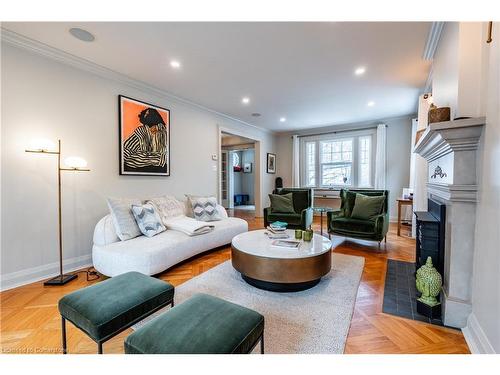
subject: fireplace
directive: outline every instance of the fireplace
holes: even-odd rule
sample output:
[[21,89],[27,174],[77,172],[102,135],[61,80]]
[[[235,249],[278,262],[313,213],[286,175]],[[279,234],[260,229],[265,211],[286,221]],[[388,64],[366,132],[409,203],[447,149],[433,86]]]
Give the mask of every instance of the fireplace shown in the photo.
[[[421,197],[415,195],[416,199],[431,199],[427,215],[421,214],[420,219],[433,219],[434,223],[422,221],[423,228],[434,226],[439,228],[441,242],[439,246],[445,250],[437,255],[438,269],[443,275],[443,288],[441,296],[443,323],[448,326],[462,328],[467,325],[467,320],[472,310],[472,284],[475,225],[475,216],[477,197],[477,152],[485,118],[469,118],[429,124],[415,147],[414,152],[425,158],[428,163],[426,193]],[[419,247],[421,252],[417,261],[424,262],[424,250],[427,251],[426,232],[422,231],[423,236]],[[441,217],[440,202],[446,206],[446,216]],[[439,254],[445,259],[439,262]]]
[[446,209],[446,205],[432,199],[428,199],[428,211],[422,212],[415,212],[416,220],[416,270],[426,263],[427,257],[431,257],[434,266],[444,278],[445,225],[446,221],[445,215]]

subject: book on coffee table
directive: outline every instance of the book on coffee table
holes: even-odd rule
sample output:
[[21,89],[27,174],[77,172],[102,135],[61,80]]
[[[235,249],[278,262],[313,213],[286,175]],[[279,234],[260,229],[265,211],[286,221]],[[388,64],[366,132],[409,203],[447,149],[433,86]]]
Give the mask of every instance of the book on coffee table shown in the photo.
[[266,231],[265,233],[268,237],[270,239],[286,239],[290,237],[288,233],[284,232],[280,233],[276,233],[271,231]]
[[288,240],[279,239],[277,240],[272,241],[271,245],[276,247],[280,247],[292,249],[298,249],[300,245],[300,241]]

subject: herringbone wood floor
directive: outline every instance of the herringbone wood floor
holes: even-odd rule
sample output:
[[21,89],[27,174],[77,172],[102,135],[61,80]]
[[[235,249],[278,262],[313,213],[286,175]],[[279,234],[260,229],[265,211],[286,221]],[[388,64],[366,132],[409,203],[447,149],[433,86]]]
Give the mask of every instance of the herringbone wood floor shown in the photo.
[[[365,265],[345,350],[346,353],[470,353],[461,331],[395,317],[381,312],[387,258],[409,261],[414,261],[414,241],[406,237],[397,237],[395,226],[391,226],[386,248],[378,252],[376,243],[360,241],[345,240],[334,249],[335,252],[361,256],[365,257]],[[5,353],[58,353],[60,346],[60,320],[57,308],[57,301],[65,294],[91,284],[82,273],[78,279],[62,287],[44,287],[41,282],[6,291],[0,294],[1,308],[1,350]],[[178,285],[203,272],[225,261],[230,259],[230,247],[226,246],[185,262],[161,274],[160,278],[168,281],[174,285]],[[68,349],[70,353],[96,353],[96,344],[72,325],[68,323]],[[104,344],[104,353],[123,353],[123,340],[131,332],[130,328]],[[236,214],[249,222],[250,230],[263,227],[262,219],[253,218],[252,212],[240,212]],[[319,221],[315,220],[314,230],[319,230]],[[335,243],[343,241],[336,238]]]

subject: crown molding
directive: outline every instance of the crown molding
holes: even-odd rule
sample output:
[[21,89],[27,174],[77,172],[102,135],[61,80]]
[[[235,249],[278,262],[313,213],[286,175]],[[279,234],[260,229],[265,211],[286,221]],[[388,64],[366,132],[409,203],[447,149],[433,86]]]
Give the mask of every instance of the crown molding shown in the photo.
[[423,55],[423,60],[433,60],[434,56],[441,34],[445,22],[432,22],[426,44],[424,48]]
[[20,48],[56,61],[122,84],[161,98],[167,98],[178,103],[191,106],[253,128],[268,134],[275,134],[272,130],[263,128],[249,123],[224,113],[219,112],[181,97],[175,95],[169,92],[148,84],[144,82],[130,77],[85,59],[50,46],[36,40],[29,38],[5,28],[0,27],[1,41],[15,47]]

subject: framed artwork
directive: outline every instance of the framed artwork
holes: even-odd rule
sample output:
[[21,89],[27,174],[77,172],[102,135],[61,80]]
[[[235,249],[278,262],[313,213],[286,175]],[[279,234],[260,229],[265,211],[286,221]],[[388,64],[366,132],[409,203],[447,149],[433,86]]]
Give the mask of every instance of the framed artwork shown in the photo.
[[170,110],[134,99],[125,96],[119,95],[119,147],[120,175],[170,176]]
[[276,172],[276,154],[271,153],[267,153],[267,173],[275,174]]
[[245,163],[243,168],[243,172],[246,173],[251,173],[252,171],[252,163]]

